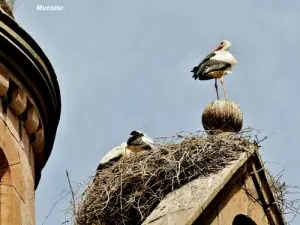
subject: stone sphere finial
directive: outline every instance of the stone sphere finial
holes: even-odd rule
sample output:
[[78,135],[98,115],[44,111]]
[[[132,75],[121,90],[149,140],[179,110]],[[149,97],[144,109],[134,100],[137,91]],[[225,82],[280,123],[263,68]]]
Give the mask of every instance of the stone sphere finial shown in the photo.
[[238,132],[242,129],[243,123],[243,113],[239,106],[234,102],[229,100],[217,100],[213,102],[209,104],[208,104],[203,113],[202,118],[202,123],[204,128],[208,134],[218,134],[224,132]]

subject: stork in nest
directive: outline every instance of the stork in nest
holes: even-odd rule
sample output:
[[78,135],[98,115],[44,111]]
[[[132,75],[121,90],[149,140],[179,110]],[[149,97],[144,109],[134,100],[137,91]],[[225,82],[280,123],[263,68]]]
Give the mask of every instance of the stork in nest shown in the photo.
[[144,133],[143,132],[134,130],[130,134],[130,136],[126,143],[125,142],[123,143],[119,146],[114,148],[106,154],[100,162],[100,164],[98,165],[96,173],[97,173],[103,169],[111,166],[118,161],[123,157],[128,155],[131,154],[135,154],[142,151],[150,151],[154,149],[154,143],[150,137],[149,137]]

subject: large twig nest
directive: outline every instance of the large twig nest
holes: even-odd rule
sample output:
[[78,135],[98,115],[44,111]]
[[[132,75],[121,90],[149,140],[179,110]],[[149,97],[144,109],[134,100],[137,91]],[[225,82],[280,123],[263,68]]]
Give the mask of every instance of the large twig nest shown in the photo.
[[141,223],[167,194],[199,176],[206,177],[221,170],[233,160],[237,159],[241,153],[248,149],[251,145],[251,130],[246,130],[237,134],[233,133],[225,136],[221,135],[200,135],[200,133],[189,135],[179,134],[170,138],[165,138],[161,143],[157,143],[157,150],[146,152],[142,152],[136,155],[130,157],[126,157],[112,166],[103,170],[96,175],[95,181],[88,189],[85,193],[82,200],[77,209],[76,222],[77,225],[109,225],[113,224],[136,225]]
[[223,132],[238,132],[242,129],[243,123],[243,115],[242,111],[238,105],[235,102],[227,100],[218,100],[208,104],[208,105],[205,109],[202,116],[202,123],[205,130],[210,134],[215,134]]

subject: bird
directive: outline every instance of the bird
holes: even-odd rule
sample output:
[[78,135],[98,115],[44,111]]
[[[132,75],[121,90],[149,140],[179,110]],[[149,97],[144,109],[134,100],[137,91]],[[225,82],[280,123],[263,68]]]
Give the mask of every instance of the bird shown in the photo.
[[227,95],[226,90],[224,84],[224,76],[228,74],[231,74],[232,72],[233,67],[237,64],[237,60],[236,59],[228,50],[230,49],[231,45],[230,41],[226,40],[224,40],[220,42],[217,47],[200,62],[198,66],[195,67],[190,71],[194,73],[193,76],[194,79],[205,80],[215,79],[215,87],[217,95],[218,101],[219,99],[219,95],[218,90],[217,79],[219,79],[222,85],[224,93],[225,99],[227,99]]
[[114,148],[105,155],[100,162],[100,163],[97,168],[96,173],[96,174],[100,172],[102,170],[111,166],[115,163],[119,161],[122,157],[127,156],[131,154],[135,154],[142,151],[149,151],[154,149],[154,143],[152,139],[147,135],[143,132],[134,130],[130,133],[130,137],[128,138],[127,142],[122,143],[118,146]]

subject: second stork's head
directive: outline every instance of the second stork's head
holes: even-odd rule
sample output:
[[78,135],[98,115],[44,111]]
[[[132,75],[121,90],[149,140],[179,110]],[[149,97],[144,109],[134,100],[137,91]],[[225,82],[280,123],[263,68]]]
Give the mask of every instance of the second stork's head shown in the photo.
[[230,50],[228,49],[232,46],[231,45],[230,41],[226,40],[222,40],[224,41],[221,41],[219,45],[213,50],[216,51],[220,50],[225,51]]
[[127,148],[133,151],[139,151],[148,150],[152,150],[154,146],[154,142],[152,141],[150,137],[148,137],[145,133],[138,131],[135,130],[130,133],[130,136],[127,142]]

